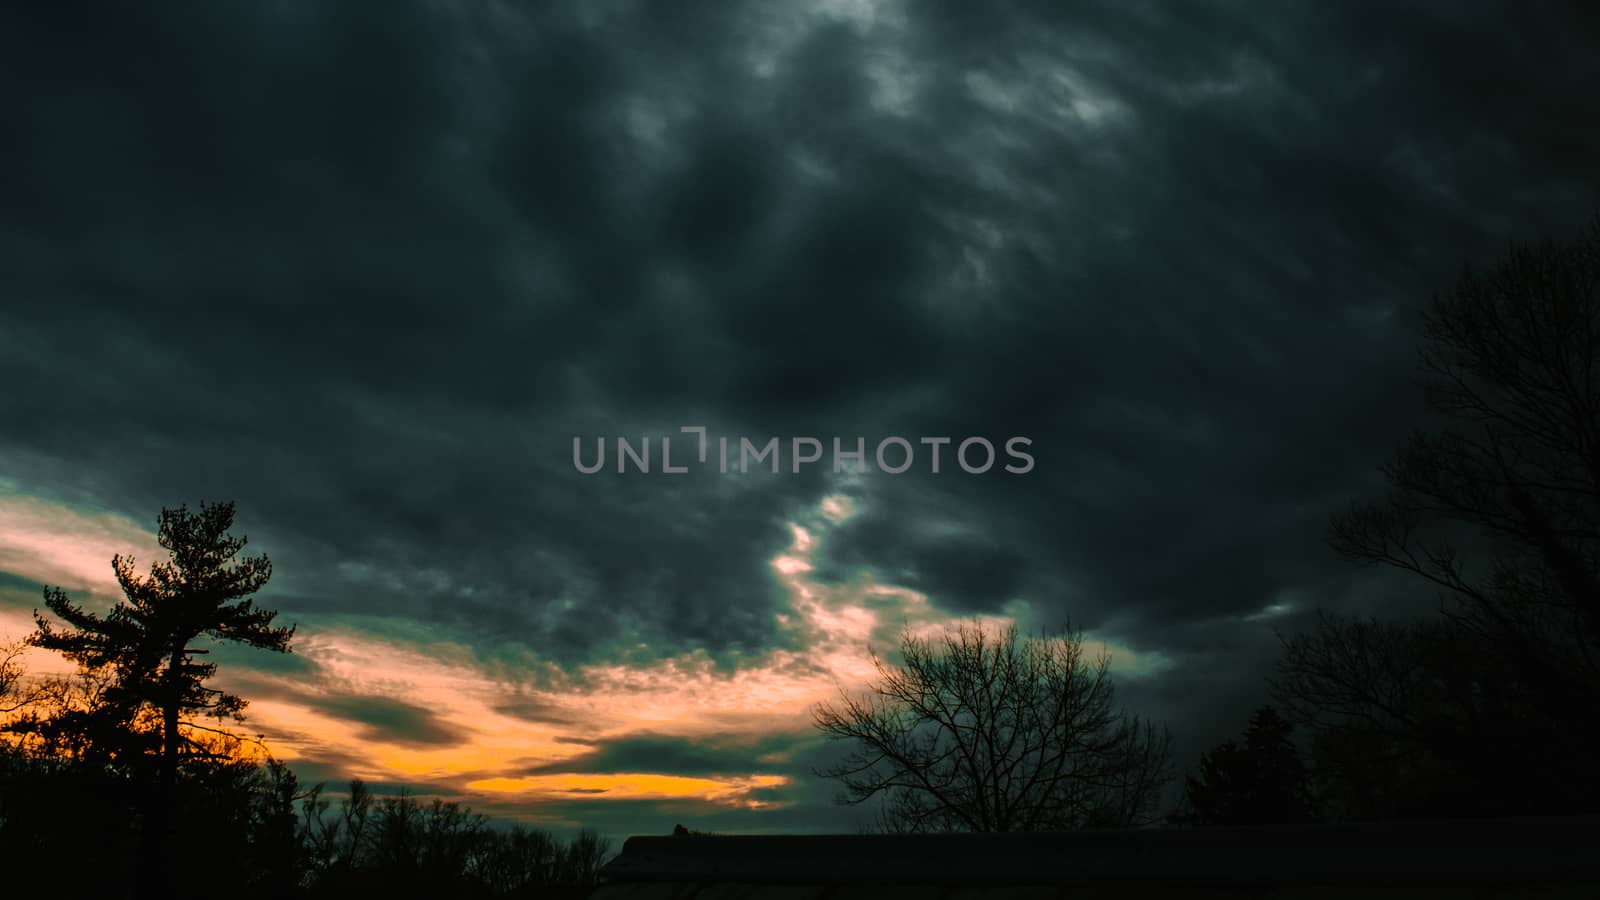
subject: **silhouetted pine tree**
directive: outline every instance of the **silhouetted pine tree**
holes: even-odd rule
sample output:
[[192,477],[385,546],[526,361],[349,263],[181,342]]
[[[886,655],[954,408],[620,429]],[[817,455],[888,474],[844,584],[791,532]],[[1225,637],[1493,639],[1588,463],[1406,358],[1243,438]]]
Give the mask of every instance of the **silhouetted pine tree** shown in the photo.
[[1314,819],[1309,793],[1307,771],[1292,740],[1293,725],[1279,715],[1272,706],[1263,706],[1255,711],[1241,741],[1229,740],[1201,756],[1199,775],[1186,778],[1186,788],[1194,819],[1201,824],[1229,825],[1306,823]]
[[239,557],[247,538],[228,535],[236,511],[233,503],[203,504],[198,513],[183,507],[163,510],[158,521],[158,542],[169,554],[168,561],[154,565],[148,578],[136,574],[132,557],[115,556],[111,564],[125,597],[103,617],[73,604],[59,587],[45,589],[45,606],[72,629],[61,631],[36,611],[37,630],[29,639],[34,645],[62,653],[86,671],[111,673],[91,719],[96,723],[135,723],[157,714],[160,734],[159,789],[151,820],[156,880],[171,885],[174,879],[170,844],[175,815],[180,757],[211,755],[192,733],[215,731],[192,720],[196,716],[241,719],[244,699],[206,686],[217,665],[194,660],[210,651],[194,645],[202,636],[287,653],[295,628],[272,626],[276,611],[257,609],[249,598],[268,582],[272,569],[266,556]]

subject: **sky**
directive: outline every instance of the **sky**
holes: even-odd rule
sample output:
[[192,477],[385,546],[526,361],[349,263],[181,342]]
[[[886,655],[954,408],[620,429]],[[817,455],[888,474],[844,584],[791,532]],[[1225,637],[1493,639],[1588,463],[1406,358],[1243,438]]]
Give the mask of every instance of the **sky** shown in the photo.
[[[1414,584],[1344,564],[1322,541],[1329,514],[1383,490],[1378,466],[1423,415],[1416,363],[1419,309],[1469,264],[1488,264],[1513,241],[1572,235],[1600,209],[1600,20],[1576,4],[1134,2],[930,4],[904,2],[222,3],[10,5],[1,13],[0,270],[0,640],[26,635],[46,584],[100,609],[114,601],[113,553],[152,562],[161,507],[236,500],[239,532],[275,566],[259,601],[299,628],[294,654],[224,650],[219,681],[249,698],[250,727],[309,781],[363,778],[380,790],[446,795],[505,820],[623,835],[690,827],[731,832],[855,831],[866,820],[812,772],[837,753],[809,725],[812,705],[860,687],[899,632],[977,618],[1039,630],[1071,624],[1110,655],[1120,701],[1173,731],[1180,766],[1245,726],[1279,646],[1317,610],[1399,616],[1437,603]],[[578,469],[573,446],[671,436],[675,473]],[[922,437],[987,438],[1000,460],[983,474],[930,466]],[[717,438],[780,439],[781,470],[719,471]],[[870,472],[824,460],[792,469],[789,440],[866,441]],[[878,471],[871,449],[887,436],[904,436],[917,455],[906,473]],[[1005,472],[1010,437],[1026,437],[1031,469]],[[698,466],[688,426],[706,429],[712,462]]]

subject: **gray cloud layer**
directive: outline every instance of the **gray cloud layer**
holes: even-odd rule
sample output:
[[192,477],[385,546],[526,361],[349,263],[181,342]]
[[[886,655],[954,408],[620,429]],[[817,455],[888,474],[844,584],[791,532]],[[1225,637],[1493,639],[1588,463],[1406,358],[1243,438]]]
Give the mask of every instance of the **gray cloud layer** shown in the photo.
[[[1374,487],[1373,470],[1418,413],[1410,383],[1413,310],[1469,261],[1518,238],[1568,231],[1595,209],[1600,60],[1597,20],[1557,5],[1132,3],[975,5],[575,4],[564,10],[507,5],[315,4],[33,5],[0,13],[0,66],[14,138],[0,144],[7,185],[0,208],[0,474],[60,499],[149,517],[164,503],[235,497],[246,529],[278,562],[274,602],[305,622],[406,620],[496,651],[523,648],[562,662],[595,659],[642,642],[661,655],[699,646],[720,657],[781,642],[768,560],[789,540],[784,525],[830,490],[827,477],[580,476],[570,466],[571,435],[662,433],[693,423],[730,435],[1029,435],[1038,464],[1029,476],[877,476],[849,487],[863,512],[830,538],[823,576],[861,574],[923,590],[952,611],[993,611],[1015,596],[1179,661],[1170,677],[1129,686],[1127,695],[1206,738],[1234,729],[1272,647],[1268,625],[1247,618],[1276,603],[1372,607],[1382,600],[1319,543],[1328,512]],[[404,730],[414,711],[375,710],[370,727]]]

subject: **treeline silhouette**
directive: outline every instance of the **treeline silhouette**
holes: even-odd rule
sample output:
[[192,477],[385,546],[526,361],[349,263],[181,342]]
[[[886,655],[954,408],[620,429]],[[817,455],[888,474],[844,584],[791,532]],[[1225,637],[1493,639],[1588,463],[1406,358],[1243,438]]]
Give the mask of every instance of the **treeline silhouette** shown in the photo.
[[564,898],[585,896],[610,853],[609,842],[588,830],[565,841],[546,831],[518,825],[503,827],[457,803],[403,796],[375,797],[361,781],[350,782],[346,797],[326,798],[320,785],[306,790],[284,762],[246,756],[186,761],[176,782],[179,814],[172,825],[177,877],[168,888],[151,880],[147,835],[152,799],[147,780],[105,763],[19,751],[14,743],[0,753],[0,863],[13,882],[30,872],[56,896],[105,898],[187,894],[204,884],[234,896],[270,898],[362,896],[472,898]]
[[247,540],[229,533],[236,510],[230,502],[162,510],[156,537],[169,558],[140,576],[132,559],[117,555],[111,562],[124,597],[104,616],[85,610],[57,588],[45,588],[44,602],[57,621],[35,611],[36,628],[25,644],[60,653],[79,666],[73,676],[30,680],[20,668],[21,644],[0,651],[0,869],[36,873],[59,894],[75,897],[173,897],[201,884],[245,897],[312,897],[381,894],[393,897],[559,897],[586,893],[611,850],[607,841],[585,829],[569,842],[523,826],[499,827],[458,803],[403,795],[378,798],[358,779],[336,804],[319,785],[304,788],[287,765],[269,756],[260,740],[234,733],[248,701],[207,685],[216,668],[206,642],[233,642],[277,652],[290,652],[295,628],[274,626],[275,612],[256,608],[251,597],[272,574],[266,556],[241,556]]

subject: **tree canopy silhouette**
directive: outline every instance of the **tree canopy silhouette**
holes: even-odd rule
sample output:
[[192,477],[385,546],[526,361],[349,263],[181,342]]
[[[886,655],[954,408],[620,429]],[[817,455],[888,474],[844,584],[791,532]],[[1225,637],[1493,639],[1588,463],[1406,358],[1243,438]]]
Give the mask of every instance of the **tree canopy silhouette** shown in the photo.
[[1185,786],[1195,823],[1216,825],[1295,824],[1313,821],[1308,772],[1292,739],[1293,724],[1281,716],[1273,706],[1262,706],[1253,713],[1241,741],[1229,740],[1201,756],[1198,774],[1186,777]]
[[[1416,431],[1385,469],[1392,490],[1385,502],[1359,506],[1332,521],[1329,541],[1350,560],[1388,565],[1414,573],[1447,592],[1455,602],[1446,611],[1462,626],[1496,641],[1527,675],[1564,700],[1594,696],[1600,673],[1600,468],[1600,225],[1599,221],[1581,239],[1514,247],[1494,269],[1465,272],[1452,292],[1436,298],[1424,319],[1423,364],[1430,375],[1429,406],[1450,422],[1444,428]],[[1442,524],[1471,527],[1489,544],[1480,562],[1428,527]]]
[[1438,425],[1413,434],[1384,469],[1391,490],[1382,502],[1359,505],[1331,520],[1328,541],[1347,559],[1409,572],[1441,593],[1440,620],[1401,624],[1324,615],[1313,633],[1287,638],[1274,692],[1289,716],[1312,727],[1324,773],[1341,772],[1352,815],[1527,813],[1596,808],[1600,793],[1583,772],[1582,752],[1562,733],[1580,726],[1600,697],[1600,224],[1599,219],[1580,239],[1515,246],[1493,267],[1465,272],[1451,291],[1435,298],[1424,318],[1423,366],[1430,377],[1427,398]]
[[21,661],[24,645],[18,641],[0,646],[0,716],[17,712],[28,706],[33,698],[23,688],[24,671]]
[[881,826],[894,831],[1022,831],[1139,824],[1153,819],[1153,808],[1170,776],[1170,737],[1115,708],[1107,654],[1087,660],[1082,635],[1070,629],[1057,636],[1020,639],[1015,625],[996,632],[975,621],[948,628],[938,641],[916,636],[908,627],[901,637],[901,665],[888,665],[874,653],[878,680],[866,697],[843,696],[838,705],[822,703],[814,712],[814,723],[827,737],[855,745],[841,764],[818,773],[844,784],[843,802],[857,804],[881,796]]
[[75,605],[60,588],[45,588],[45,606],[72,629],[60,630],[35,610],[36,631],[29,639],[34,645],[63,654],[84,669],[113,673],[102,702],[130,719],[150,709],[160,713],[163,777],[170,777],[181,754],[199,745],[182,730],[202,727],[192,716],[240,719],[246,703],[241,697],[206,686],[217,664],[194,659],[211,651],[194,643],[202,636],[280,652],[290,652],[295,627],[273,627],[276,611],[257,608],[249,598],[269,582],[272,567],[266,555],[240,556],[248,538],[227,534],[236,514],[233,503],[216,503],[192,512],[185,506],[163,510],[158,521],[158,541],[170,559],[152,566],[148,577],[137,574],[132,556],[115,555],[111,564],[124,597],[103,617]]
[[0,870],[43,873],[70,896],[146,896],[170,898],[208,887],[246,898],[385,896],[582,898],[591,891],[610,852],[609,840],[584,829],[568,840],[520,825],[502,828],[457,802],[401,795],[377,798],[357,779],[335,814],[321,784],[304,788],[289,767],[266,754],[261,744],[201,723],[207,717],[240,718],[245,700],[206,686],[216,666],[202,661],[205,640],[232,641],[287,653],[295,629],[273,625],[274,612],[256,608],[250,598],[271,576],[267,558],[242,556],[246,538],[231,536],[232,503],[163,511],[157,537],[170,558],[141,577],[130,560],[118,555],[112,563],[125,597],[103,615],[84,610],[58,589],[45,589],[46,604],[65,626],[36,613],[37,629],[28,641],[77,660],[80,671],[73,677],[29,678],[21,667],[21,645],[0,648]]
[[[153,732],[159,735],[160,799],[156,811],[156,842],[164,842],[174,816],[175,792],[180,757],[216,755],[206,742],[195,737],[196,731],[232,735],[197,721],[200,716],[241,721],[244,699],[206,685],[217,664],[195,659],[211,651],[195,644],[203,637],[289,653],[295,628],[273,626],[276,611],[257,608],[251,597],[269,581],[272,566],[266,556],[240,556],[248,539],[228,534],[236,515],[234,503],[215,503],[191,512],[186,506],[161,511],[157,539],[170,558],[151,567],[148,577],[137,574],[133,557],[114,555],[111,564],[124,597],[104,616],[82,609],[59,588],[44,589],[45,606],[69,627],[61,630],[37,610],[31,644],[63,654],[87,673],[103,673],[107,680],[95,703],[78,716],[79,724],[97,729],[96,733],[136,739]],[[170,864],[165,846],[157,852]]]

